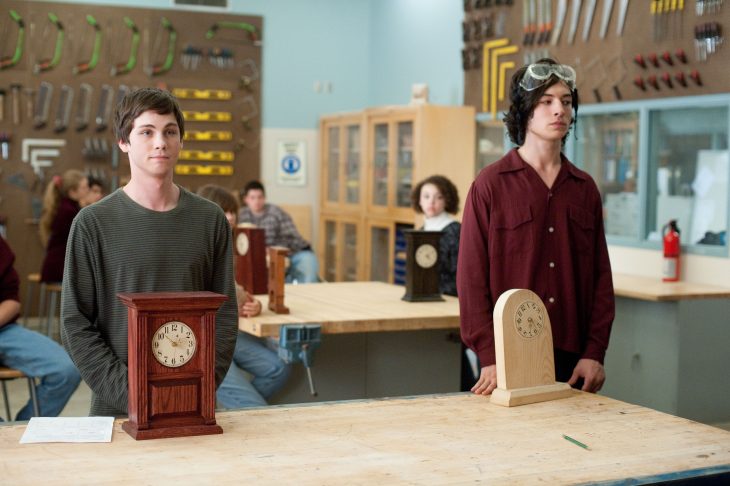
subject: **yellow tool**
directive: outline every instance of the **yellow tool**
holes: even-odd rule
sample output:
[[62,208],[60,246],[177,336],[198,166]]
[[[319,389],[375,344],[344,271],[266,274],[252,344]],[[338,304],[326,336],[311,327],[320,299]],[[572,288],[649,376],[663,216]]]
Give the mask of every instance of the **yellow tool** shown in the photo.
[[234,152],[228,151],[212,151],[190,150],[181,150],[179,154],[179,160],[196,160],[216,162],[232,162],[235,157]]
[[483,55],[482,66],[482,112],[486,112],[489,111],[489,94],[488,90],[489,82],[489,55],[492,48],[500,47],[508,45],[510,39],[504,38],[488,41],[483,44],[482,55]]
[[171,93],[176,97],[180,99],[216,100],[229,100],[233,97],[231,91],[220,89],[205,89],[201,90],[197,89],[179,88],[174,88]]
[[229,112],[209,112],[187,111],[183,111],[183,116],[185,121],[219,122],[230,122],[232,119],[232,114]]
[[228,141],[232,140],[233,133],[229,131],[206,131],[190,130],[185,132],[184,139],[186,141]]
[[233,175],[234,170],[232,166],[220,165],[208,165],[186,164],[179,164],[175,166],[175,173],[179,175],[205,175],[228,176]]

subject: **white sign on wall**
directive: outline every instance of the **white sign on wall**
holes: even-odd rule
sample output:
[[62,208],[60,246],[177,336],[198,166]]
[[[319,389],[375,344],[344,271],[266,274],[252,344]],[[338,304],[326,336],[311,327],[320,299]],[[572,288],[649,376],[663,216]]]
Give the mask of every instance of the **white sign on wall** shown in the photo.
[[277,141],[277,183],[281,185],[294,186],[306,186],[306,141]]

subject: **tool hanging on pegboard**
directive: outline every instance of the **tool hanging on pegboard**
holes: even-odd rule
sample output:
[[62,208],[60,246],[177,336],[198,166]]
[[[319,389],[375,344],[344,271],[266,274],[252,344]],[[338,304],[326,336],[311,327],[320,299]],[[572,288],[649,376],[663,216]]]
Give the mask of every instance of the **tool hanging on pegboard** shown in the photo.
[[125,74],[130,72],[136,67],[139,46],[141,37],[139,30],[131,18],[125,16],[123,20],[126,26],[131,32],[131,44],[129,57],[126,62],[115,64],[110,69],[110,75],[115,76]]
[[203,141],[207,142],[228,141],[232,140],[233,136],[232,131],[208,131],[186,130],[183,140],[186,141]]
[[182,175],[197,175],[220,176],[232,176],[234,172],[234,168],[232,166],[224,165],[208,165],[186,164],[175,164],[175,174]]
[[53,85],[45,81],[40,83],[35,108],[33,120],[33,125],[35,129],[40,129],[46,126],[48,120],[53,93]]
[[62,56],[65,34],[64,28],[58,17],[54,13],[48,12],[48,18],[52,25],[57,29],[53,55],[51,58],[39,61],[35,64],[33,69],[36,74],[50,70],[56,67],[59,63]]
[[183,110],[183,116],[185,121],[208,122],[230,122],[232,119],[232,114],[229,112],[207,111],[207,112]]
[[213,24],[205,34],[205,38],[209,40],[214,38],[221,29],[243,30],[243,31],[247,32],[249,40],[256,46],[260,46],[261,44],[260,34],[255,26],[249,23],[244,22],[220,21]]
[[233,162],[235,158],[235,154],[230,151],[213,151],[191,150],[181,150],[179,154],[179,160],[194,160],[214,162]]
[[69,122],[72,107],[74,92],[70,86],[64,84],[61,88],[59,98],[59,102],[54,123],[54,132],[59,133],[63,132],[67,129]]
[[230,90],[218,89],[202,89],[180,88],[174,88],[171,93],[179,99],[210,100],[215,100],[224,101],[232,99],[232,93]]
[[74,66],[73,71],[74,74],[83,74],[94,70],[99,61],[102,44],[102,33],[101,28],[95,18],[91,14],[86,14],[86,20],[89,26],[91,26],[94,32],[94,37],[91,55],[88,61],[83,61]]
[[257,68],[256,64],[253,59],[247,58],[242,62],[241,69],[245,73],[240,76],[238,85],[239,89],[243,89],[250,92],[253,90],[253,82],[259,79],[259,72]]
[[107,129],[110,121],[114,99],[114,88],[107,84],[103,84],[101,90],[100,99],[95,119],[96,129],[97,132],[101,132]]
[[16,11],[11,9],[9,14],[13,22],[17,25],[18,31],[15,49],[13,55],[0,58],[0,70],[8,69],[18,64],[23,54],[25,37],[25,25],[24,21]]
[[[150,63],[145,68],[146,74],[151,77],[163,74],[170,70],[174,62],[176,41],[177,41],[177,32],[170,21],[166,18],[162,16],[161,21],[162,30],[157,31],[157,33]],[[163,62],[157,63],[153,60],[159,55],[163,41],[163,34],[166,34],[167,40],[167,49]]]
[[93,89],[91,85],[87,83],[81,83],[79,87],[79,94],[76,108],[75,127],[77,132],[85,130],[88,126],[90,121],[92,97],[93,95]]

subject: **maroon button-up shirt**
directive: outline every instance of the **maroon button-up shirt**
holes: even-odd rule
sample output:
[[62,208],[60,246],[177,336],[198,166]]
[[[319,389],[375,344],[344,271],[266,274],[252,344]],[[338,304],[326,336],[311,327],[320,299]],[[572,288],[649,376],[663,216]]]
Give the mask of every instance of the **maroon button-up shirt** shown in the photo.
[[462,340],[479,356],[481,367],[495,364],[493,305],[502,293],[513,288],[531,289],[545,302],[551,322],[554,347],[603,363],[615,311],[611,271],[604,231],[601,197],[595,183],[588,174],[578,169],[561,154],[562,165],[552,188],[548,188],[534,169],[520,158],[516,148],[498,161],[482,170],[470,188],[465,204],[461,233],[457,277],[457,284],[460,307]]

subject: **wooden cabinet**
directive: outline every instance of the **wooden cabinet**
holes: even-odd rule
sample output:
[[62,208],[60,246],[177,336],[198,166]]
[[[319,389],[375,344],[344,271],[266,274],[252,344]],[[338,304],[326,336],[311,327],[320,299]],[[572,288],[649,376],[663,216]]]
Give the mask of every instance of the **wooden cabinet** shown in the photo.
[[411,206],[411,191],[419,181],[431,175],[440,174],[450,178],[456,185],[463,201],[474,175],[475,113],[472,107],[421,105],[417,106],[370,108],[361,112],[324,116],[320,122],[320,141],[322,149],[322,171],[319,257],[322,263],[322,277],[328,281],[351,280],[354,275],[359,280],[399,281],[399,259],[403,254],[397,248],[399,231],[419,223]]

